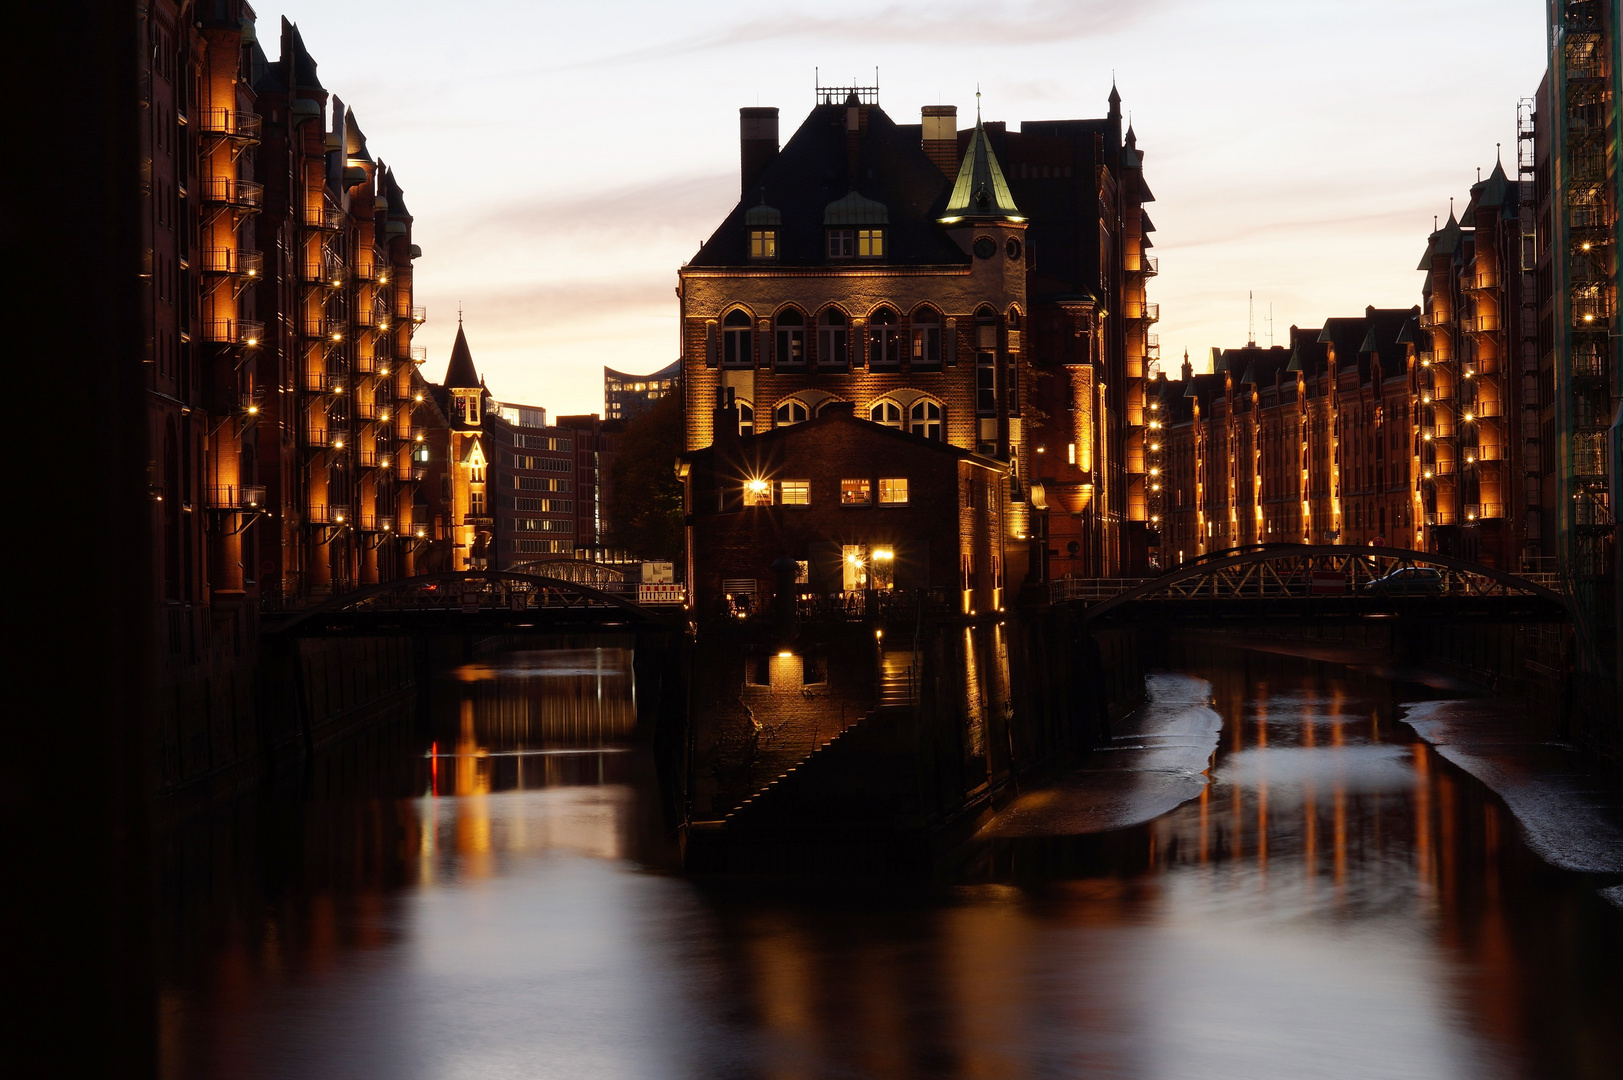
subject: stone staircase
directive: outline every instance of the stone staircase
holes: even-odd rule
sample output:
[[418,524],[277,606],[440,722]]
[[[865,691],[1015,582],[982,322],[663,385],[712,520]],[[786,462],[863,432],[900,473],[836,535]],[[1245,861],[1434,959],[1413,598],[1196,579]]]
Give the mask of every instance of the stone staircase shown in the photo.
[[913,676],[913,653],[909,651],[887,651],[882,655],[879,700],[879,708],[909,706],[915,704],[916,692]]

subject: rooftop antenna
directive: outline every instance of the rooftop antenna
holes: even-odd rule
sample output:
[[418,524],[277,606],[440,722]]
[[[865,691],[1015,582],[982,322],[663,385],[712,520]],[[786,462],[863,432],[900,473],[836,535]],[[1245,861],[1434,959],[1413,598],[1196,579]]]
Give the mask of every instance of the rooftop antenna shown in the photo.
[[463,312],[462,303],[459,299],[458,306],[458,318],[459,330],[462,326],[463,318]]
[[1269,307],[1269,312],[1267,321],[1268,325],[1268,330],[1271,350],[1275,344],[1274,337],[1272,307],[1271,301]]
[[1256,337],[1254,329],[1254,293],[1248,290],[1248,347],[1256,347]]

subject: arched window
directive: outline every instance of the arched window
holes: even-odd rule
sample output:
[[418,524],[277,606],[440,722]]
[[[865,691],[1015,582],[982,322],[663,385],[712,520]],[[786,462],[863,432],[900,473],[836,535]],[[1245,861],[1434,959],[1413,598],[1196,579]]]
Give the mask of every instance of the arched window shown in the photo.
[[752,404],[746,401],[737,401],[737,407],[739,418],[739,435],[744,436],[750,436],[754,434],[754,410]]
[[812,415],[820,416],[831,406],[846,404],[841,399],[830,397],[818,403],[812,411]]
[[780,403],[774,412],[775,426],[786,426],[803,422],[808,419],[808,411],[804,403],[798,399],[790,398]]
[[911,315],[911,341],[910,362],[913,367],[938,367],[941,363],[941,316],[935,309],[926,306],[918,309]]
[[944,427],[942,406],[938,403],[927,399],[919,399],[912,404],[909,413],[909,430],[914,433],[936,441],[944,441]]
[[899,370],[901,359],[901,332],[898,318],[894,310],[882,306],[874,312],[869,321],[869,362],[873,370]]
[[872,422],[900,430],[904,429],[904,413],[900,406],[892,400],[883,399],[872,406],[870,410],[870,418]]
[[800,368],[805,365],[805,318],[799,311],[793,308],[788,308],[778,314],[776,322],[776,339],[775,362],[778,367]]
[[849,363],[849,336],[848,321],[843,311],[830,307],[821,314],[818,327],[818,347],[817,362],[819,367],[844,369]]
[[752,335],[752,320],[748,312],[736,308],[726,316],[723,322],[723,341],[724,345],[723,360],[724,365],[730,367],[751,367],[755,363],[751,339]]

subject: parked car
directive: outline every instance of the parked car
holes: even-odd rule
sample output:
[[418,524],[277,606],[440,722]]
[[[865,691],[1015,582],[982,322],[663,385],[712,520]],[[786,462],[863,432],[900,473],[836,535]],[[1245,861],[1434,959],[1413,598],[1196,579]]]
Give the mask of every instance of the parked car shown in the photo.
[[1415,595],[1438,595],[1446,591],[1442,572],[1432,567],[1408,566],[1396,569],[1365,584],[1362,588],[1363,592],[1392,596]]

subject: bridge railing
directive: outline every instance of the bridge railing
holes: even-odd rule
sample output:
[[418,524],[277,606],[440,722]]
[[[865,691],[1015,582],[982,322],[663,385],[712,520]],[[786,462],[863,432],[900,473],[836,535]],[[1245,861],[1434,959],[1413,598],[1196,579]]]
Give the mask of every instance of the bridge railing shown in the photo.
[[[1159,578],[1132,579],[1124,578],[1063,579],[1049,583],[1051,602],[1103,603],[1133,591],[1137,600],[1244,599],[1364,595],[1508,596],[1540,589],[1559,591],[1558,575],[1547,573],[1508,574],[1461,564],[1451,559],[1429,559],[1423,553],[1375,552],[1348,548],[1324,550],[1220,552],[1184,565]],[[1422,572],[1388,577],[1398,570]]]
[[1050,581],[1050,602],[1054,603],[1108,599],[1152,580],[1148,578],[1064,578]]

